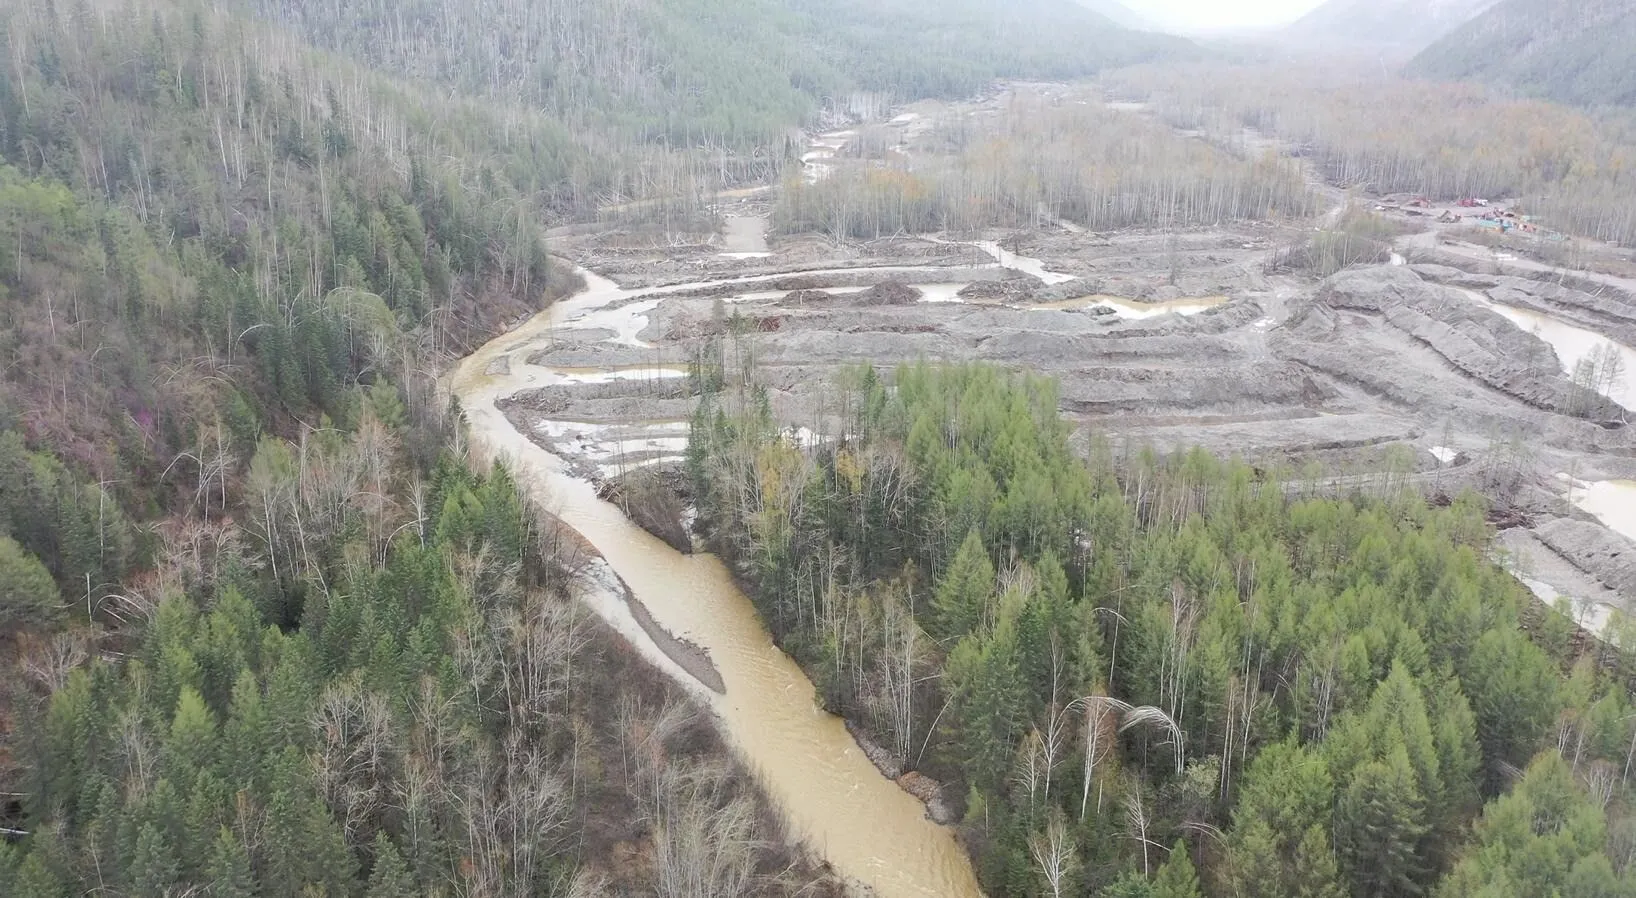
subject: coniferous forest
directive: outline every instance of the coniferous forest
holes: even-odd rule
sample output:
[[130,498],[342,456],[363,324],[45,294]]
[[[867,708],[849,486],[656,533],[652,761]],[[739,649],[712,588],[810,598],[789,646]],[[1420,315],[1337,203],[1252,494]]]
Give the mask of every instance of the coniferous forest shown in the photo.
[[[0,387],[0,637],[5,654],[1,895],[372,896],[630,893],[661,881],[707,883],[713,894],[779,893],[817,878],[784,852],[763,803],[695,706],[598,629],[568,596],[582,551],[536,517],[504,470],[468,470],[452,413],[434,386],[444,362],[572,287],[540,241],[548,211],[601,191],[610,170],[548,117],[413,86],[315,52],[288,35],[202,4],[14,4],[3,12],[7,70],[0,82],[0,308],[6,364]],[[660,861],[618,865],[628,883],[584,874],[583,858],[610,856],[656,823],[670,841]]]
[[782,645],[811,670],[827,703],[961,798],[961,829],[989,894],[1159,896],[1629,895],[1636,820],[1628,805],[1631,750],[1629,660],[1607,648],[1576,653],[1566,617],[1539,618],[1526,589],[1488,558],[1484,503],[1474,495],[1440,508],[1412,490],[1370,499],[1304,495],[1297,481],[1197,451],[1180,457],[1114,457],[1106,446],[1071,447],[1051,382],[981,366],[945,368],[921,364],[889,372],[854,370],[832,410],[845,425],[827,447],[803,451],[781,435],[756,387],[733,388],[700,405],[689,460],[716,546],[741,573]]

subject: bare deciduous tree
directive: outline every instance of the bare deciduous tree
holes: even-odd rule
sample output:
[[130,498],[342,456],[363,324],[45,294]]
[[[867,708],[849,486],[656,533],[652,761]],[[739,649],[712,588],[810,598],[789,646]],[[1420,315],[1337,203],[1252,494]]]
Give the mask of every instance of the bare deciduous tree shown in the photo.
[[348,682],[326,690],[313,714],[312,725],[319,738],[313,764],[318,787],[350,842],[356,840],[366,824],[380,811],[395,790],[397,744],[392,714],[386,697]]
[[1030,854],[1044,879],[1051,898],[1061,898],[1066,892],[1068,881],[1076,865],[1077,859],[1074,850],[1074,840],[1066,822],[1061,813],[1053,809],[1048,818],[1044,832],[1033,833],[1028,840]]

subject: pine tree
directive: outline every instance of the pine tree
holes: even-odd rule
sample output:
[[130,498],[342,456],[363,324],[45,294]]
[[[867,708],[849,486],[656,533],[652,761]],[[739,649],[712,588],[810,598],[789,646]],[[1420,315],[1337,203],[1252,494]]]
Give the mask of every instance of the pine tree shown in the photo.
[[972,632],[982,623],[994,590],[995,572],[979,532],[972,530],[968,534],[938,586],[932,603],[937,634],[946,639],[955,639]]
[[1406,752],[1400,746],[1383,761],[1366,762],[1353,773],[1350,783],[1340,798],[1336,813],[1337,848],[1354,886],[1354,894],[1363,898],[1418,895],[1422,890],[1423,867],[1418,852],[1420,840],[1425,835],[1425,803],[1415,784],[1415,774]]
[[375,862],[370,875],[365,898],[415,898],[418,894],[413,877],[398,849],[384,833],[378,833],[374,842]]
[[1154,879],[1151,898],[1201,898],[1200,886],[1185,841],[1178,841],[1172,850],[1168,859],[1159,869]]
[[221,827],[207,863],[206,873],[209,878],[208,891],[209,898],[254,898],[257,889],[248,854],[239,839],[226,827]]

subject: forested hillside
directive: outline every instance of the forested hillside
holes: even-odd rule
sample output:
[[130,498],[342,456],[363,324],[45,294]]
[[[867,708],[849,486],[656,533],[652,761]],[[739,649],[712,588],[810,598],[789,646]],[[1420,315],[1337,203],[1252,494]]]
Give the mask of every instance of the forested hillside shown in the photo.
[[689,460],[715,543],[741,572],[781,642],[808,666],[831,707],[852,717],[905,764],[944,782],[989,895],[1201,896],[1615,896],[1635,894],[1629,772],[1632,732],[1627,658],[1574,657],[1568,618],[1528,611],[1531,595],[1487,556],[1491,533],[1475,496],[1436,508],[1414,491],[1341,499],[1307,495],[1272,473],[1194,453],[1163,460],[1147,455],[1117,459],[1093,445],[1088,465],[1071,450],[1052,383],[986,368],[915,366],[886,375],[867,368],[851,372],[831,407],[843,431],[804,449],[781,437],[753,388],[732,388],[699,410]]
[[[0,388],[6,428],[35,448],[51,451],[138,519],[186,501],[197,475],[214,485],[191,499],[205,512],[221,513],[220,482],[263,433],[294,435],[301,424],[356,423],[358,386],[390,382],[424,400],[426,359],[488,333],[559,285],[538,238],[542,201],[574,172],[574,148],[541,118],[507,145],[491,113],[467,103],[429,99],[226,18],[158,3],[133,2],[99,8],[25,5],[6,9],[8,77],[0,86],[0,178],[7,363]],[[111,590],[117,570],[88,571],[47,559],[62,584],[78,594]]]
[[1363,46],[1376,45],[1415,52],[1462,25],[1495,4],[1496,0],[1399,0],[1391,3],[1375,0],[1328,0],[1290,26],[1287,35],[1298,40],[1329,44]]
[[1426,49],[1410,64],[1409,73],[1424,77],[1481,81],[1509,88],[1520,94],[1584,106],[1636,106],[1636,4],[1626,0],[1560,0],[1548,3],[1507,0]]
[[1,11],[6,65],[0,103],[0,649],[0,895],[51,898],[80,895],[363,896],[636,893],[687,880],[724,896],[822,889],[802,858],[787,856],[762,802],[694,709],[567,600],[579,552],[534,518],[503,471],[467,471],[454,422],[434,383],[445,360],[569,288],[539,239],[550,211],[613,188],[614,164],[545,115],[399,82],[202,3],[112,0],[87,4],[10,4]]
[[574,128],[609,132],[611,138],[738,150],[776,144],[823,109],[842,110],[853,91],[879,92],[898,99],[963,95],[981,89],[996,77],[1060,78],[1086,75],[1110,66],[1190,54],[1192,47],[1180,39],[1132,33],[1069,0],[1032,0],[1015,4],[984,0],[862,2],[858,0],[634,0],[539,3],[523,0],[379,2],[244,0],[262,17],[285,24],[314,42],[391,71],[444,82],[470,92],[543,110]]
[[1136,30],[1157,30],[1151,21],[1117,0],[1076,0],[1083,6],[1105,17],[1121,27]]

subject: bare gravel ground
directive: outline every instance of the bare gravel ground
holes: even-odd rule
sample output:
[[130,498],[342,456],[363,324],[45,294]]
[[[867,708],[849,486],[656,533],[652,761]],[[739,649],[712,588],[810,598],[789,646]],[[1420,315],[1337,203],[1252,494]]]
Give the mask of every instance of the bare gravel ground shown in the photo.
[[[843,245],[815,236],[784,237],[742,220],[765,212],[752,204],[736,210],[726,232],[736,247],[765,238],[766,256],[727,257],[720,235],[598,234],[564,237],[558,248],[630,290],[733,278],[756,281],[661,298],[646,314],[639,346],[611,344],[608,330],[563,327],[529,351],[528,363],[552,368],[652,370],[617,383],[558,386],[519,399],[507,410],[526,427],[545,419],[618,426],[632,462],[679,456],[672,440],[693,409],[691,383],[682,374],[697,355],[716,345],[753,367],[781,421],[821,433],[837,431],[834,378],[848,364],[982,360],[1058,378],[1063,410],[1081,434],[1173,453],[1197,445],[1262,466],[1293,471],[1322,467],[1333,489],[1409,483],[1433,493],[1477,487],[1512,507],[1505,543],[1536,580],[1597,603],[1636,608],[1636,544],[1565,502],[1561,472],[1589,481],[1636,479],[1636,436],[1622,409],[1608,408],[1587,420],[1574,414],[1573,388],[1551,346],[1472,298],[1547,314],[1609,339],[1636,342],[1636,299],[1613,284],[1503,269],[1437,247],[1436,237],[1403,241],[1416,265],[1352,269],[1326,281],[1266,271],[1268,258],[1311,225],[1231,224],[1185,232],[1135,231],[1099,234],[1057,226],[1027,232],[897,238]],[[988,239],[1074,279],[1051,287],[1024,272],[1001,268],[982,250],[946,241]],[[589,469],[612,475],[605,454],[581,458]]]

